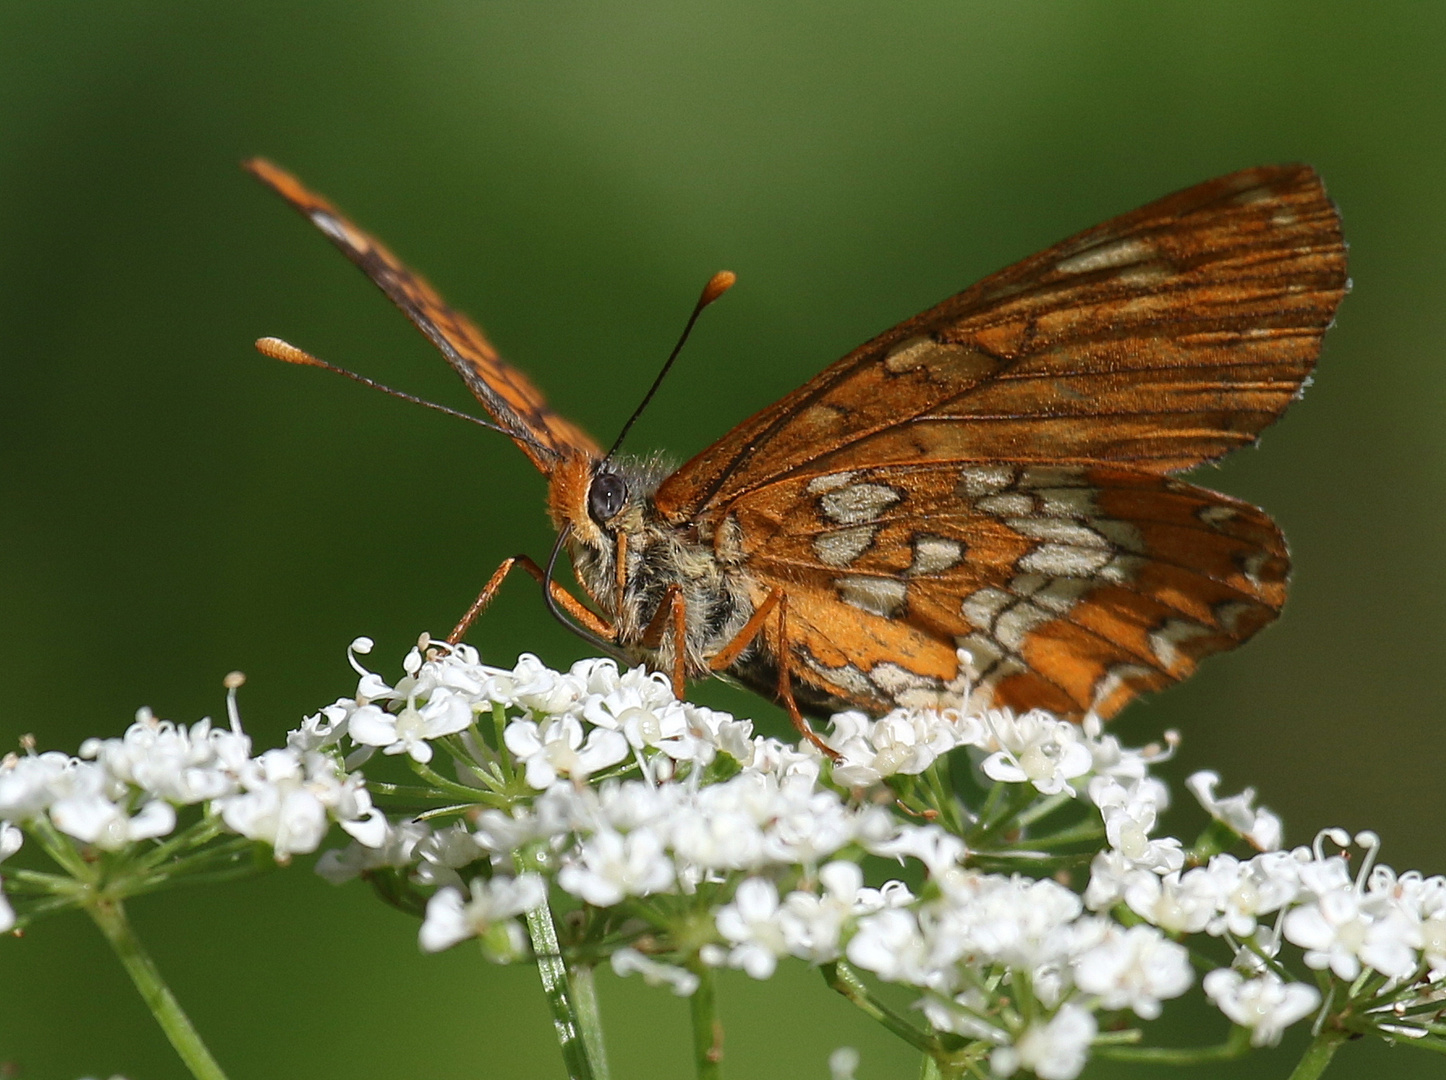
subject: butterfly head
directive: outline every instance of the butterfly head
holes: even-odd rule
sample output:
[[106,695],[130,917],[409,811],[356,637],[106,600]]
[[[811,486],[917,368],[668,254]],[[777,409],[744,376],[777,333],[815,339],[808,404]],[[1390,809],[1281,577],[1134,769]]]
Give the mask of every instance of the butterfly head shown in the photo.
[[623,456],[603,458],[578,453],[561,459],[549,477],[549,513],[556,528],[568,528],[568,548],[578,577],[595,600],[611,613],[618,579],[619,537],[628,562],[645,552],[653,516],[652,496],[670,470],[668,464],[659,458],[640,459]]

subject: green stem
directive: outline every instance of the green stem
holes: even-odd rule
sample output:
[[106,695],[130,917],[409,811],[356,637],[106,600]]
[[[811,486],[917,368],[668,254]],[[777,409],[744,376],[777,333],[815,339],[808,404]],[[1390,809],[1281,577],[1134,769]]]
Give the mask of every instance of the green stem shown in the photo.
[[606,1056],[600,1010],[595,981],[595,967],[589,964],[575,962],[570,970],[572,986],[578,1021],[587,1054],[593,1065],[596,1080],[610,1080],[610,1070]]
[[942,1050],[937,1039],[912,1024],[900,1014],[876,998],[855,972],[843,960],[821,965],[821,970],[828,985],[889,1030],[927,1055],[938,1055]]
[[[527,930],[569,1080],[597,1080],[599,1074],[593,1067],[571,980],[561,953],[556,929],[549,906],[545,903],[526,913]],[[513,857],[520,871],[524,868],[522,855]],[[600,1032],[596,1040],[601,1044]],[[606,1075],[605,1065],[601,1075]]]
[[493,705],[492,713],[497,744],[497,753],[504,780],[510,785],[515,777],[511,755],[506,746],[504,736],[508,720],[505,709],[499,702]]
[[1314,1080],[1322,1074],[1336,1051],[1349,1037],[1346,1032],[1331,1030],[1318,1034],[1287,1080]]
[[412,771],[432,785],[438,797],[450,797],[468,803],[479,803],[491,806],[506,806],[508,801],[485,789],[471,787],[449,779],[436,772],[428,766],[411,759],[408,763]]
[[[1098,1038],[1092,1049],[1092,1055],[1103,1059],[1177,1066],[1232,1060],[1245,1054],[1249,1049],[1249,1030],[1239,1026],[1233,1027],[1224,1043],[1205,1047],[1150,1047],[1111,1045],[1108,1034]],[[1127,1033],[1116,1033],[1119,1037],[1139,1038],[1138,1030]]]
[[87,906],[87,910],[115,951],[140,994],[181,1059],[197,1080],[226,1080],[225,1074],[204,1044],[200,1036],[163,980],[153,961],[145,951],[126,918],[121,902],[101,899]]
[[721,1080],[722,1044],[723,1029],[718,1014],[714,970],[699,962],[691,967],[699,979],[699,986],[690,999],[690,1012],[696,1075],[701,1080]]

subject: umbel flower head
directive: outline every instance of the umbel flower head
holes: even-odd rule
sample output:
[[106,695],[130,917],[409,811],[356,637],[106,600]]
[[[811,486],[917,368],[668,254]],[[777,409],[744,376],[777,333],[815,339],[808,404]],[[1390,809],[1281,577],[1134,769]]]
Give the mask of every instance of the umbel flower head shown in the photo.
[[[483,664],[473,648],[424,642],[407,654],[393,683],[362,663],[372,643],[358,638],[349,651],[357,689],[307,717],[282,746],[254,754],[231,693],[228,726],[178,726],[143,713],[121,739],[88,740],[79,757],[29,752],[0,764],[0,860],[14,853],[25,833],[55,838],[145,872],[107,888],[153,889],[168,864],[129,858],[162,840],[176,859],[264,843],[280,862],[317,849],[335,824],[353,839],[322,856],[317,869],[336,883],[364,875],[386,900],[420,916],[419,945],[429,953],[475,939],[491,961],[587,958],[689,997],[710,969],[729,966],[766,980],[785,962],[816,965],[852,999],[879,1011],[871,982],[909,987],[915,1011],[890,1021],[951,1074],[1074,1078],[1093,1053],[1121,1054],[1130,1025],[1151,1021],[1195,983],[1195,967],[1213,955],[1202,989],[1247,1042],[1272,1045],[1289,1025],[1306,1021],[1433,1044],[1446,968],[1446,881],[1379,865],[1374,834],[1354,837],[1365,856],[1352,872],[1349,835],[1328,829],[1310,846],[1282,850],[1280,821],[1243,796],[1217,797],[1218,777],[1201,773],[1187,784],[1214,822],[1195,845],[1159,832],[1170,789],[1151,772],[1175,744],[1126,749],[1094,719],[1075,726],[1044,713],[899,710],[875,720],[854,712],[837,715],[821,736],[830,753],[755,734],[751,722],[673,698],[666,678],[592,659],[559,672],[526,655],[509,669]],[[404,786],[366,776],[402,767],[414,774]],[[22,905],[0,908],[5,926],[27,917]],[[406,800],[393,814],[372,802]]]

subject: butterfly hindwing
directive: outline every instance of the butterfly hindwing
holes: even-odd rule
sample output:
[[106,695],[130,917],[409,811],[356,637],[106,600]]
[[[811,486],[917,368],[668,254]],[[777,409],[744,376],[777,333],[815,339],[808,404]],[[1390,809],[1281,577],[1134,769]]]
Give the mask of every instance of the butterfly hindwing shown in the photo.
[[865,344],[686,463],[658,492],[659,509],[674,520],[720,517],[732,498],[794,472],[933,460],[1109,462],[1158,473],[1190,468],[1252,441],[1297,396],[1347,282],[1338,216],[1314,172],[1304,165],[1248,169],[1177,193],[1063,242],[990,277]]
[[[1283,538],[1268,517],[1251,505],[1157,474],[1115,467],[972,463],[885,466],[783,480],[757,489],[734,501],[728,526],[761,590],[782,589],[789,597],[789,641],[796,677],[824,697],[875,712],[892,704],[936,705],[957,700],[966,681],[973,685],[976,703],[1048,708],[1061,715],[1078,716],[1090,708],[1109,716],[1138,691],[1163,687],[1190,674],[1201,657],[1240,643],[1274,618],[1284,600],[1288,558]],[[956,664],[960,647],[972,657],[972,672]]]
[[410,270],[381,243],[349,221],[326,200],[306,189],[296,178],[268,161],[259,158],[247,161],[244,166],[310,220],[398,306],[446,358],[494,420],[508,430],[522,436],[514,441],[543,473],[550,474],[558,459],[575,450],[597,456],[598,446],[584,431],[552,410],[531,381],[516,368],[502,360],[482,331],[464,314],[450,307],[424,279]]

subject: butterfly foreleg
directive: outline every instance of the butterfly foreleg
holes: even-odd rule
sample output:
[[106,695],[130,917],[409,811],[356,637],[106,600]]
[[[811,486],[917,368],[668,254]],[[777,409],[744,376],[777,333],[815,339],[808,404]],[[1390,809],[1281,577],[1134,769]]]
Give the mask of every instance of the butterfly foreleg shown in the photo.
[[660,645],[664,634],[671,621],[674,649],[671,677],[674,696],[680,699],[684,696],[687,650],[686,627],[686,603],[681,586],[675,583],[667,586],[657,610],[643,632],[642,643],[645,648],[655,649]]
[[[467,611],[447,637],[447,643],[454,644],[460,640],[482,612],[491,602],[503,582],[514,568],[521,568],[541,584],[546,581],[546,572],[531,558],[523,553],[504,560],[490,578]],[[616,631],[613,626],[574,597],[555,580],[549,585],[552,596],[565,611],[590,631],[610,641],[616,639]]]
[[775,661],[777,668],[777,696],[785,708],[795,729],[806,739],[832,759],[837,760],[839,755],[822,741],[803,716],[792,693],[787,629],[788,611],[787,595],[781,590],[772,589],[734,638],[706,662],[712,671],[721,671],[731,666],[743,651],[763,630],[770,616],[776,619],[778,646],[775,651]]

